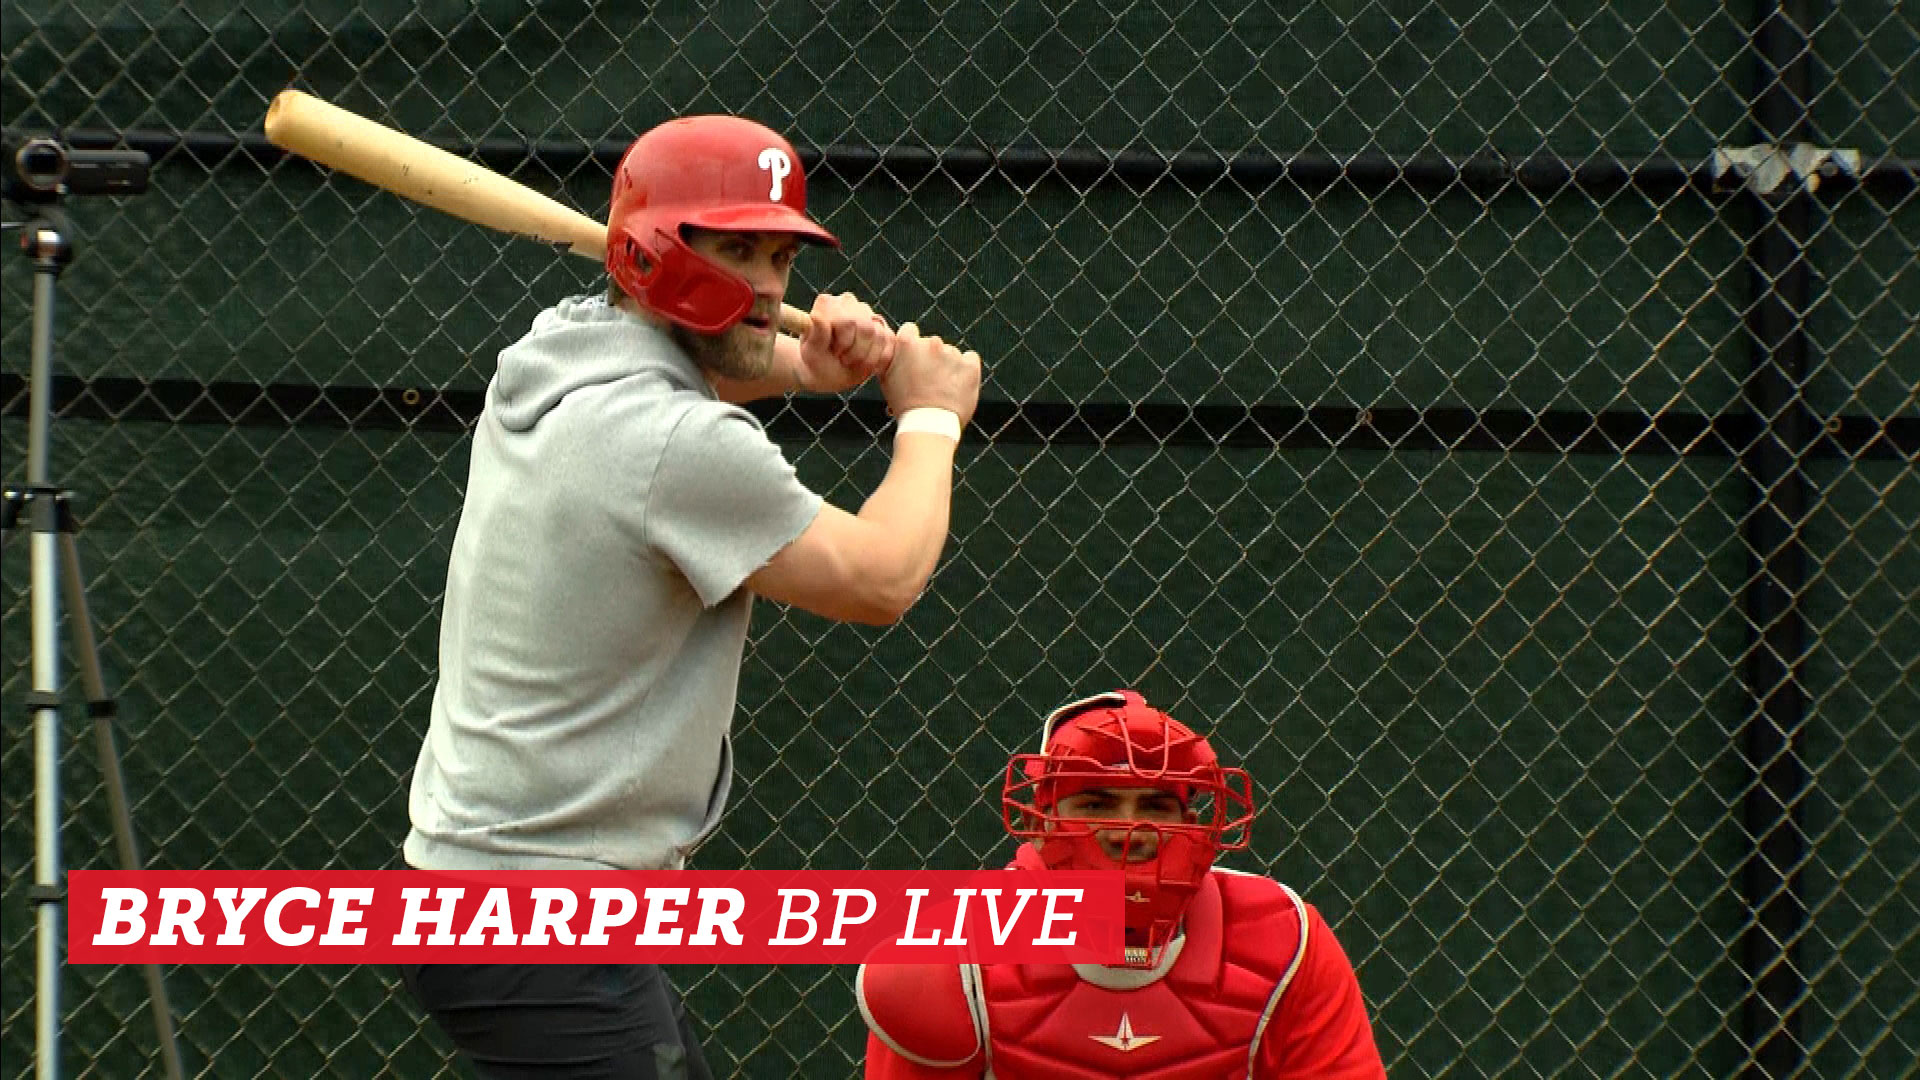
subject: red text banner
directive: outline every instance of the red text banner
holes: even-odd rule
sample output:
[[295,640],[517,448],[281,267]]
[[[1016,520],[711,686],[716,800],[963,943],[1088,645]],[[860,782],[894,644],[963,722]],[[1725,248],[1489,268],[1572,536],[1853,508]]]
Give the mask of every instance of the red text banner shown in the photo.
[[413,871],[75,871],[69,875],[68,952],[73,963],[798,963],[1120,963],[1123,946],[1123,876],[1116,872],[1009,870],[982,871],[711,871],[450,873]]

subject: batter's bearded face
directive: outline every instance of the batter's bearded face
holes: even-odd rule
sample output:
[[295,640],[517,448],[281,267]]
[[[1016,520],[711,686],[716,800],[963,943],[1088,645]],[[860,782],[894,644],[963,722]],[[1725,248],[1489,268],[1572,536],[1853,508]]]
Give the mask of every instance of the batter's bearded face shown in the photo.
[[[1158,788],[1092,788],[1066,795],[1059,800],[1053,814],[1060,819],[1135,822],[1153,825],[1189,824],[1197,820],[1175,793]],[[1115,861],[1145,862],[1157,857],[1160,835],[1156,829],[1109,828],[1096,830],[1095,837],[1105,855]]]
[[687,244],[699,255],[746,280],[755,292],[754,306],[743,320],[717,335],[698,334],[678,326],[672,327],[672,335],[703,370],[728,379],[753,380],[766,376],[772,368],[779,309],[784,298],[800,242],[789,234],[717,231],[690,227],[686,231]]

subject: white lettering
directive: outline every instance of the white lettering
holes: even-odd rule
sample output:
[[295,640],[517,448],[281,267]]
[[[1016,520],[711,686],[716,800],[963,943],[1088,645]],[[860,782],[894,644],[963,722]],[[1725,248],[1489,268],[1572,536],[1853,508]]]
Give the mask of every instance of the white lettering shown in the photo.
[[[393,945],[408,946],[421,944],[419,925],[426,922],[435,928],[425,943],[432,946],[455,944],[455,938],[451,931],[455,906],[464,893],[464,887],[441,887],[433,890],[423,887],[407,887],[402,889],[402,895],[406,902],[401,929],[393,939]],[[423,910],[423,904],[431,891],[439,901],[439,906],[430,912]]]
[[663,928],[677,921],[680,913],[675,905],[686,904],[690,891],[684,887],[649,887],[643,891],[648,904],[648,914],[641,933],[635,939],[636,945],[657,945],[672,946],[679,945],[684,933],[678,927],[666,933]]
[[1056,938],[1052,936],[1052,927],[1055,922],[1070,922],[1074,916],[1070,913],[1061,913],[1056,911],[1056,901],[1062,898],[1069,898],[1076,903],[1081,902],[1083,890],[1077,889],[1049,889],[1042,890],[1046,900],[1041,931],[1035,941],[1035,945],[1072,945],[1077,937],[1077,931],[1069,931],[1064,938]]
[[[818,895],[807,889],[783,889],[777,891],[782,898],[781,915],[777,937],[770,941],[769,945],[799,945],[809,943],[816,933],[818,928],[813,916],[819,905]],[[808,929],[802,937],[789,937],[787,933],[788,922],[793,919],[804,920]],[[804,912],[793,912],[792,901],[797,897],[806,897],[807,906]]]
[[[833,892],[837,899],[835,916],[830,936],[822,941],[824,945],[837,945],[846,944],[846,939],[843,935],[843,931],[846,926],[857,925],[867,922],[872,918],[877,906],[876,898],[872,892],[864,889],[834,889]],[[865,900],[865,911],[857,917],[849,918],[847,914],[847,901],[854,896],[859,896]]]
[[905,932],[895,943],[899,945],[938,945],[942,937],[937,930],[932,930],[926,938],[916,938],[914,934],[922,898],[927,895],[929,890],[923,889],[908,889],[907,894],[911,899]]
[[159,891],[161,909],[150,945],[175,945],[183,935],[188,945],[199,945],[204,942],[196,922],[205,909],[205,899],[197,888],[162,887]]
[[[487,892],[478,911],[467,929],[459,938],[459,944],[463,946],[492,944],[501,945],[514,945],[519,940],[512,927],[508,890],[503,887],[491,887]],[[486,930],[493,931],[491,943],[487,940]]]
[[321,946],[351,946],[365,944],[367,931],[364,926],[349,932],[346,927],[360,922],[365,913],[363,907],[372,902],[374,889],[365,887],[329,888],[328,897],[332,906],[328,928],[318,941]]
[[611,887],[593,887],[589,893],[593,906],[588,931],[580,936],[579,943],[584,946],[607,945],[610,940],[607,929],[624,925],[630,921],[637,906],[636,899],[630,889]]
[[[696,932],[688,939],[688,945],[713,945],[717,943],[714,931],[716,927],[728,945],[741,945],[742,937],[734,923],[744,908],[744,895],[733,888],[712,888],[704,887],[699,890],[702,908]],[[715,911],[721,901],[725,904],[724,909]]]
[[102,890],[102,896],[105,906],[101,930],[94,935],[93,944],[97,946],[118,946],[131,945],[145,936],[145,922],[142,915],[147,903],[147,897],[143,890],[135,888],[119,888],[109,887]]
[[534,907],[529,931],[521,941],[527,946],[544,946],[549,944],[548,932],[550,928],[556,944],[571,946],[577,942],[569,924],[577,909],[577,897],[569,888],[537,887],[531,891]]
[[967,943],[963,934],[968,898],[976,894],[976,890],[969,888],[955,890],[955,897],[957,901],[957,908],[952,931],[949,937],[949,945],[963,945]]
[[[214,895],[218,905],[225,915],[225,928],[216,940],[216,945],[233,946],[245,944],[246,939],[241,930],[241,924],[249,912],[265,897],[266,891],[265,887],[247,887],[241,890],[230,887],[220,887],[215,890]],[[236,899],[244,900],[235,908]]]
[[997,889],[981,889],[980,894],[988,901],[990,925],[995,945],[1004,945],[1022,912],[1037,891],[1029,887],[1016,890],[1018,901],[1003,927],[1001,923],[997,903],[997,898],[1001,890]]
[[269,902],[264,914],[265,926],[269,938],[276,944],[290,947],[304,945],[315,936],[315,927],[311,925],[302,926],[297,933],[291,933],[283,924],[282,920],[286,906],[296,902],[315,909],[320,906],[321,898],[317,890],[301,886],[287,889],[277,894]]

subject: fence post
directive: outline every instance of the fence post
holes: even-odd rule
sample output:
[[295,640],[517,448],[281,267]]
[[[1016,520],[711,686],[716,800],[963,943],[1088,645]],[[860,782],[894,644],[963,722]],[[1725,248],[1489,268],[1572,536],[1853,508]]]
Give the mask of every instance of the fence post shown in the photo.
[[[1800,873],[1807,852],[1802,817],[1809,779],[1802,753],[1806,706],[1802,667],[1808,636],[1801,598],[1807,579],[1807,557],[1801,532],[1807,518],[1810,487],[1801,465],[1819,431],[1803,396],[1811,352],[1804,322],[1815,289],[1807,253],[1815,201],[1800,184],[1791,183],[1774,193],[1760,193],[1747,201],[1755,207],[1757,227],[1746,251],[1754,292],[1747,320],[1754,355],[1745,388],[1747,403],[1759,419],[1757,434],[1740,455],[1753,498],[1744,527],[1750,562],[1743,602],[1750,633],[1742,672],[1749,700],[1743,749],[1752,772],[1742,805],[1742,820],[1754,846],[1740,877],[1750,919],[1738,952],[1750,984],[1740,1021],[1749,1080],[1773,1080],[1794,1074],[1804,1058],[1799,1008],[1807,990],[1797,951],[1807,918]],[[1761,8],[1752,40],[1756,79],[1750,106],[1758,141],[1780,147],[1808,139],[1812,77],[1807,28],[1810,0],[1784,0]]]

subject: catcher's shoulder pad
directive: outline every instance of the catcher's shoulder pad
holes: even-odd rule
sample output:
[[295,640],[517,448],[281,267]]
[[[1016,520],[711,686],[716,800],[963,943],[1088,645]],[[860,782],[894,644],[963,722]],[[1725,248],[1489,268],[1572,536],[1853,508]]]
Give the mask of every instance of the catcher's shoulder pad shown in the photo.
[[915,1064],[936,1068],[957,1068],[979,1057],[984,1047],[984,1011],[971,965],[941,964],[870,964],[861,966],[856,977],[856,1000],[870,1031],[893,1051]]

